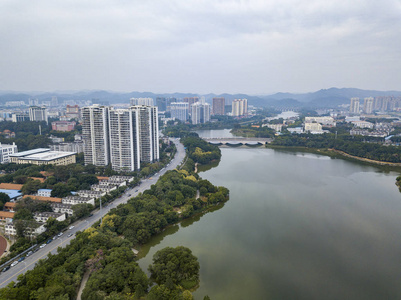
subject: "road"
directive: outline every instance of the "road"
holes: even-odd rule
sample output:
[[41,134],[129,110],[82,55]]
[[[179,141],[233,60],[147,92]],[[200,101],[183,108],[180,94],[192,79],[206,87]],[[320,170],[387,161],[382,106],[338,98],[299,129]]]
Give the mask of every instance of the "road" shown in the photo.
[[[166,171],[175,169],[179,165],[181,164],[185,157],[185,150],[182,144],[176,139],[171,139],[176,146],[177,150],[175,157],[169,164],[169,165],[159,172],[148,179],[143,179],[140,185],[126,190],[124,194],[105,207],[93,211],[93,216],[87,218],[83,220],[80,220],[72,224],[74,227],[65,231],[62,236],[57,238],[47,245],[33,254],[4,273],[0,273],[0,288],[4,287],[12,281],[16,282],[18,275],[22,274],[29,270],[33,269],[37,261],[47,257],[48,253],[57,254],[57,248],[67,246],[74,237],[77,231],[82,231],[91,226],[110,211],[110,209],[127,202],[127,200],[150,188],[152,184],[155,184],[161,175],[163,175]],[[73,236],[68,237],[69,233]]]

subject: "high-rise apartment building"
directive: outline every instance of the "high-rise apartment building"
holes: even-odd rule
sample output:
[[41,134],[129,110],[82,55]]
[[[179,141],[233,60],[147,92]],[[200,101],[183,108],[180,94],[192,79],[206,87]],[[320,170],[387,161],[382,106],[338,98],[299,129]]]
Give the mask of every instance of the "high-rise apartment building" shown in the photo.
[[210,105],[206,103],[204,104],[198,102],[194,104],[193,104],[191,108],[191,116],[192,124],[197,124],[204,123],[210,121]]
[[170,104],[171,116],[171,117],[179,120],[185,122],[188,120],[188,110],[189,104],[184,102],[173,102]]
[[357,97],[353,97],[355,98],[351,98],[350,107],[350,113],[353,113],[358,114],[359,112],[360,103],[360,99]]
[[166,111],[167,109],[167,101],[165,97],[157,97],[156,100],[156,104],[158,108],[159,111]]
[[137,113],[138,117],[139,142],[140,154],[140,158],[142,162],[153,162],[159,160],[159,146],[158,123],[158,111],[157,107],[153,106],[134,106],[130,108]]
[[29,117],[30,121],[45,121],[47,124],[48,122],[48,118],[47,111],[46,107],[31,106],[30,108],[29,106]]
[[212,111],[213,115],[224,115],[225,113],[225,98],[223,97],[214,97],[212,101]]
[[247,99],[234,99],[232,103],[232,115],[235,116],[242,116],[247,115],[248,111],[248,108]]
[[185,97],[184,99],[183,97],[183,102],[188,103],[188,114],[192,113],[191,112],[191,108],[193,104],[199,102],[199,97]]
[[140,169],[139,124],[138,112],[130,108],[128,109],[109,109],[109,123],[110,145],[110,154],[112,168],[116,171],[134,171]]
[[130,100],[130,104],[131,106],[140,105],[153,106],[154,104],[153,98],[131,98]]
[[96,104],[91,106],[82,108],[82,135],[85,145],[84,158],[85,164],[92,164],[98,166],[107,166],[110,162],[109,128],[109,121],[108,112],[110,108]]
[[366,97],[368,98],[364,98],[364,105],[363,109],[366,114],[371,114],[373,111],[374,98],[372,97]]

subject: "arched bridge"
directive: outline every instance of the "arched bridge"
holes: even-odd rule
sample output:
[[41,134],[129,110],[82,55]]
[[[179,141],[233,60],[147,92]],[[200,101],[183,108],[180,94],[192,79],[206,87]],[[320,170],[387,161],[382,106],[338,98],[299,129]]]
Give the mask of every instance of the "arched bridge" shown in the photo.
[[232,137],[230,138],[201,138],[204,140],[210,143],[211,144],[221,146],[232,146],[230,147],[245,146],[253,147],[256,146],[261,146],[271,142],[273,140],[270,138],[260,138],[236,137]]

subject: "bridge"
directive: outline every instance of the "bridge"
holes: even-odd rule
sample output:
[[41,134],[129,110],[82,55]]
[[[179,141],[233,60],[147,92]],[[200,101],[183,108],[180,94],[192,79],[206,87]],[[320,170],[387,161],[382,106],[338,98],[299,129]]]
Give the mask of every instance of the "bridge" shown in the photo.
[[232,147],[245,146],[253,147],[257,146],[261,146],[271,142],[274,139],[270,138],[266,138],[246,137],[231,137],[229,138],[201,138],[204,140],[210,143],[211,144],[219,146],[228,146]]

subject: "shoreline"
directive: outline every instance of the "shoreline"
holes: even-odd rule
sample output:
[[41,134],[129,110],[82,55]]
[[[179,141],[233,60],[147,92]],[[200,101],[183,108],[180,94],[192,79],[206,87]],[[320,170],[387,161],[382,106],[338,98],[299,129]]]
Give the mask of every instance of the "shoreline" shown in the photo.
[[396,163],[380,161],[370,159],[351,155],[345,152],[339,150],[333,149],[321,149],[315,148],[297,147],[293,147],[270,145],[266,145],[266,148],[275,149],[287,150],[307,152],[318,154],[325,155],[332,157],[347,158],[353,160],[355,160],[377,166],[381,166],[397,168],[401,168],[401,163]]

